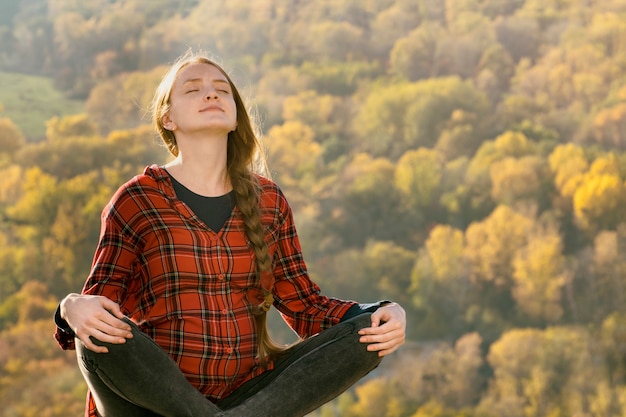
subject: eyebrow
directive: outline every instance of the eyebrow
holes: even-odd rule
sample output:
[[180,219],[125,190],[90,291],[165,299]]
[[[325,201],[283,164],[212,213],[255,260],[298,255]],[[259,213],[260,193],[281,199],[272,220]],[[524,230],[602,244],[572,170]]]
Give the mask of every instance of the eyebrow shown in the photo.
[[[203,79],[201,78],[192,78],[186,80],[181,83],[181,86],[185,86],[187,84],[199,82],[203,81]],[[211,82],[216,83],[221,83],[229,85],[231,84],[226,80],[217,78],[219,79],[215,79]]]

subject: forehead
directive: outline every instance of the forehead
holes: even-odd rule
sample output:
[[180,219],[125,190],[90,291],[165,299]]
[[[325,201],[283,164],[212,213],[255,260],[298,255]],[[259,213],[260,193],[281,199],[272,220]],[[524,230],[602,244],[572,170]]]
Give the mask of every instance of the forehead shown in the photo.
[[191,63],[182,68],[177,75],[175,83],[177,85],[181,85],[187,82],[194,81],[221,81],[228,82],[226,76],[214,65],[207,63]]

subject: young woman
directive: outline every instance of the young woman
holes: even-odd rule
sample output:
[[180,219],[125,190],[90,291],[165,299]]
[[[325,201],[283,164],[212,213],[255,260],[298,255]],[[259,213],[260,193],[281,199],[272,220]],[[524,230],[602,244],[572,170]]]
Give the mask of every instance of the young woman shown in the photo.
[[[55,317],[57,325],[56,339],[63,349],[76,348],[79,366],[89,387],[87,416],[258,416],[289,417],[302,416],[331,400],[379,365],[381,358],[395,351],[405,340],[405,311],[393,302],[362,304],[321,295],[320,289],[308,276],[288,202],[277,185],[265,177],[259,144],[244,104],[232,81],[223,69],[202,55],[187,53],[173,65],[157,89],[153,104],[154,121],[159,134],[175,159],[164,166],[153,165],[121,187],[102,212],[102,228],[91,271],[80,294],[69,294],[61,303]],[[272,304],[303,340],[287,349],[276,346],[267,335],[265,317]]]

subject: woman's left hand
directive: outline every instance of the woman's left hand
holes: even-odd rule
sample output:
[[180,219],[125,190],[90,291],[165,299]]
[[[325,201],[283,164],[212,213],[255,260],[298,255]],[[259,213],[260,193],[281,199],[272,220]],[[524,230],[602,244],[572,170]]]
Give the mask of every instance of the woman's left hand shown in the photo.
[[398,303],[390,303],[379,308],[371,315],[372,323],[371,327],[359,330],[360,338],[360,342],[370,344],[367,348],[370,351],[377,351],[380,357],[385,356],[397,350],[405,342],[406,318],[405,310]]

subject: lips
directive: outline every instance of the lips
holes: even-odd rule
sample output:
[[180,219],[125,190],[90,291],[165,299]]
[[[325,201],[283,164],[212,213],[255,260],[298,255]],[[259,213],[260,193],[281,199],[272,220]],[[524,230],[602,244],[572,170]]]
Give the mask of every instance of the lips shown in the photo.
[[201,109],[200,112],[217,111],[223,111],[221,107],[216,105],[211,105]]

